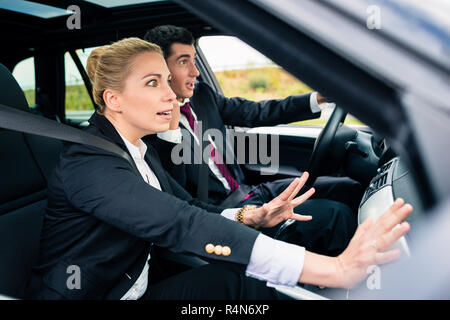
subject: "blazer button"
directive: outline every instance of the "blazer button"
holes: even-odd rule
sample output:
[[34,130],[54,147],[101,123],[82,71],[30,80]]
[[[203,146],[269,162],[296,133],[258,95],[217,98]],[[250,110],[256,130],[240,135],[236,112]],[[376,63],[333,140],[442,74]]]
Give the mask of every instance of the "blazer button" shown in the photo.
[[225,246],[223,247],[222,248],[222,255],[224,256],[228,256],[231,254],[231,250],[230,247],[226,246]]
[[218,245],[216,245],[214,251],[216,255],[221,255],[222,253],[222,246]]
[[215,250],[215,248],[213,244],[210,243],[206,245],[205,250],[208,254],[212,254]]

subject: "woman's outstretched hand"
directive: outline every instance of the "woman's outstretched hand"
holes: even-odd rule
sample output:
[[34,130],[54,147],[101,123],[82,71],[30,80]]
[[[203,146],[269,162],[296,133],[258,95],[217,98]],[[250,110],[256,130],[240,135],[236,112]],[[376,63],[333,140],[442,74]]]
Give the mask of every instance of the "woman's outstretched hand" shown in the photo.
[[303,269],[300,278],[298,282],[317,285],[321,287],[330,287],[353,288],[367,277],[367,271],[370,266],[384,264],[392,261],[400,257],[401,253],[399,249],[389,249],[394,243],[408,232],[410,228],[409,224],[404,221],[413,210],[412,206],[404,203],[403,199],[397,199],[386,212],[377,219],[375,223],[372,218],[365,219],[367,220],[359,226],[348,246],[340,256],[336,257],[329,257],[306,251]]
[[351,241],[346,249],[337,259],[337,269],[340,276],[341,287],[349,288],[353,287],[367,276],[367,268],[372,265],[381,265],[392,261],[400,257],[401,253],[399,249],[388,250],[397,240],[408,232],[410,228],[408,222],[403,222],[413,210],[412,205],[404,203],[403,199],[398,198],[390,207],[375,223],[370,217],[366,221],[360,225]]
[[264,227],[272,227],[283,221],[290,219],[301,221],[308,221],[312,219],[312,216],[306,215],[295,214],[293,209],[311,197],[315,191],[314,188],[309,189],[308,191],[297,197],[296,196],[307,180],[310,175],[305,171],[300,178],[296,178],[281,194],[268,203],[266,203],[261,207],[257,209],[245,212],[244,219],[245,224],[255,227],[263,226]]

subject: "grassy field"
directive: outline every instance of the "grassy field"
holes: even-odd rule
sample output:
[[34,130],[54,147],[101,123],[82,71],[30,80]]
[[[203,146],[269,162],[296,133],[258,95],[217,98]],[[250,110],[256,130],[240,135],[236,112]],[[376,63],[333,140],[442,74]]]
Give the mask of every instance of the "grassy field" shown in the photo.
[[[93,106],[84,84],[79,85],[72,85],[66,87],[66,111],[78,111],[93,110]],[[24,90],[25,95],[29,105],[35,105],[35,93],[32,89],[30,90]]]
[[[274,66],[270,67],[239,70],[229,70],[220,72],[216,72],[216,76],[221,86],[225,96],[230,97],[242,97],[250,100],[257,101],[268,99],[275,99],[284,98],[291,95],[308,93],[314,91],[306,85],[282,69]],[[328,118],[329,113],[323,112],[323,116],[317,119],[295,122],[290,124],[313,126],[321,126],[325,124]],[[364,125],[359,120],[351,116],[347,116],[345,123],[355,125]]]
[[29,90],[24,90],[24,93],[27,101],[30,106],[34,105],[35,103],[35,90],[33,89],[27,89]]
[[282,69],[275,67],[265,67],[263,68],[236,70],[231,70],[216,72],[216,76],[220,84],[225,95],[229,97],[237,96],[256,101],[267,99],[283,98],[293,94],[300,94],[314,91]]
[[[268,66],[268,67],[249,69],[235,70],[231,70],[216,72],[216,76],[226,97],[233,97],[237,96],[256,101],[267,99],[274,99],[283,98],[295,94],[301,94],[314,91],[282,69],[275,66]],[[72,85],[66,87],[66,111],[75,111],[92,110],[92,104],[85,88],[84,85]],[[327,120],[327,116],[317,119],[298,122],[292,124],[305,125],[323,125]],[[34,105],[34,90],[26,90],[25,93],[27,100],[30,105]],[[353,117],[347,117],[346,123],[351,124],[363,124]]]

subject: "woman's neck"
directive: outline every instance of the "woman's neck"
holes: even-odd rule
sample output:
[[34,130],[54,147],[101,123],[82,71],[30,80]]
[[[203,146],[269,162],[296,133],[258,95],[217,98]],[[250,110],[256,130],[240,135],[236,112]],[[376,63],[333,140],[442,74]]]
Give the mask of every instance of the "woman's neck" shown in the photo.
[[139,146],[139,141],[144,135],[138,133],[136,129],[131,126],[120,118],[115,115],[105,111],[104,115],[110,122],[114,127],[120,134],[120,135],[126,139],[132,144],[136,146]]

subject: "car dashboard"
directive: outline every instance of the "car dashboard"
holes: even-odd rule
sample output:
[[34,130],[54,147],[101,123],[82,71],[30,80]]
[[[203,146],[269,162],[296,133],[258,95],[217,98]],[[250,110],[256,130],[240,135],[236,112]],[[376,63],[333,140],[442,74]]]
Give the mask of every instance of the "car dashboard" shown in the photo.
[[[420,218],[423,214],[423,205],[411,172],[400,157],[395,157],[379,167],[376,174],[372,179],[364,194],[359,207],[358,214],[358,224],[362,223],[369,217],[375,220],[385,212],[393,203],[395,199],[400,198],[404,199],[406,203],[410,203],[414,209],[413,213],[407,219],[411,226],[413,231],[413,226]],[[402,252],[408,256],[411,254],[407,239],[414,234],[410,232],[394,244],[393,248],[399,248]]]
[[[400,157],[393,155],[391,150],[386,149],[385,156],[380,159],[386,159],[386,155],[390,158],[387,160],[382,160],[382,164],[378,168],[363,196],[361,200],[358,212],[358,224],[362,223],[369,217],[375,220],[383,214],[397,198],[403,198],[405,202],[411,204],[414,209],[411,215],[406,220],[411,224],[411,229],[408,234],[398,240],[390,249],[400,249],[404,257],[408,257],[415,254],[412,240],[414,239],[414,232],[419,221],[424,216],[423,209],[423,204],[411,171]],[[364,282],[359,287],[349,290],[334,288],[327,288],[322,290],[314,286],[305,286],[300,297],[296,297],[292,292],[291,296],[301,299],[335,299],[342,300],[358,298],[360,294],[371,297],[372,290],[367,289]],[[295,288],[300,291],[299,287]]]

